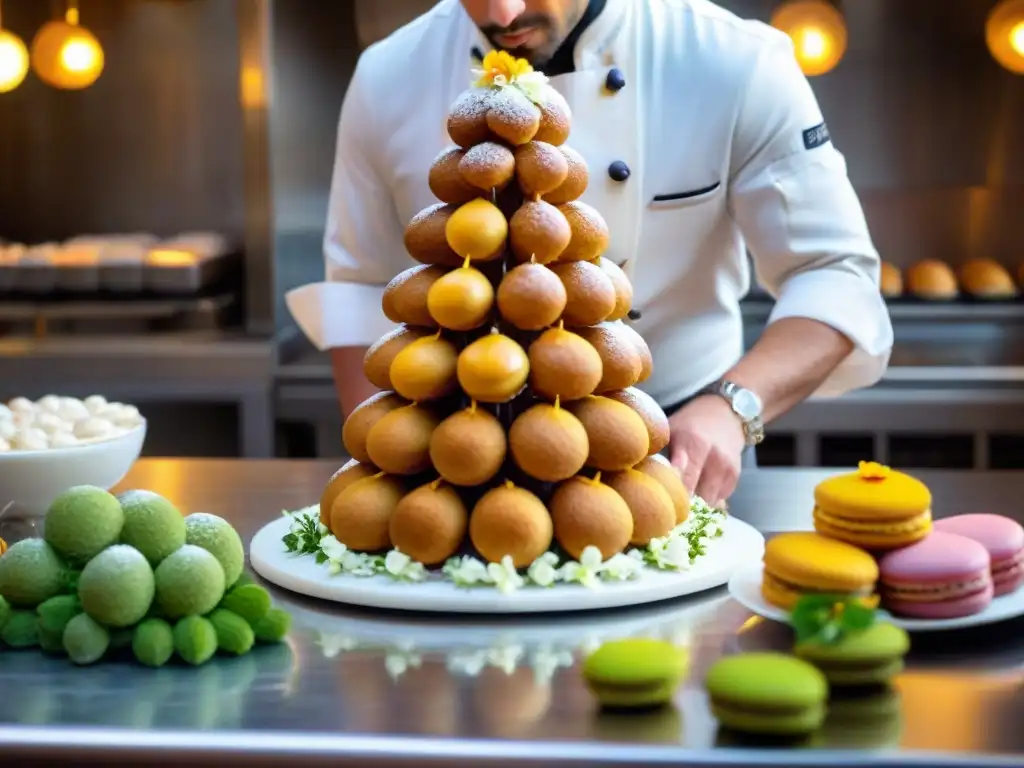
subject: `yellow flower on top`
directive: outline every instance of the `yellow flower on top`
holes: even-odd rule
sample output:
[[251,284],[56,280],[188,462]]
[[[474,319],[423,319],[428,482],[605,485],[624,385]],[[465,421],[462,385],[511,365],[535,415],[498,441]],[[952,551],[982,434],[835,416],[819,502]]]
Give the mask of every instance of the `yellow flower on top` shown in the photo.
[[506,51],[492,50],[484,57],[481,68],[474,73],[477,77],[476,86],[481,87],[491,86],[502,87],[506,85],[513,84],[521,77],[534,71],[532,66],[526,59],[517,59]]
[[883,480],[889,477],[891,471],[889,467],[873,461],[860,461],[858,467],[858,474],[860,478],[867,480]]

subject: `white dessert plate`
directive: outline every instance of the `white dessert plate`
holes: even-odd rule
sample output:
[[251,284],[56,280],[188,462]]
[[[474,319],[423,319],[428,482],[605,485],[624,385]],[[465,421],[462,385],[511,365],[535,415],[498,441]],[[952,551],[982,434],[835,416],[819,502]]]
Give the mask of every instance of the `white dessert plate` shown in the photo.
[[606,609],[650,603],[697,593],[726,584],[737,569],[763,556],[764,537],[750,525],[731,517],[726,519],[722,536],[711,541],[705,554],[686,572],[673,572],[647,569],[635,580],[602,584],[594,589],[572,584],[561,584],[548,589],[528,587],[506,595],[492,588],[465,589],[439,577],[418,583],[399,582],[384,576],[360,577],[342,574],[333,576],[310,556],[296,556],[285,551],[281,538],[289,531],[290,519],[281,516],[260,530],[250,543],[250,560],[255,571],[271,583],[302,595],[358,606],[419,612],[497,614],[568,612]]
[[[886,620],[910,632],[925,632],[955,630],[1000,622],[1024,615],[1024,589],[1019,589],[1014,593],[996,598],[984,611],[970,616],[943,620],[901,618],[893,616],[884,611],[880,611]],[[728,584],[729,592],[735,600],[752,612],[765,618],[783,623],[789,623],[788,613],[766,602],[761,593],[763,562],[738,569],[731,577]]]

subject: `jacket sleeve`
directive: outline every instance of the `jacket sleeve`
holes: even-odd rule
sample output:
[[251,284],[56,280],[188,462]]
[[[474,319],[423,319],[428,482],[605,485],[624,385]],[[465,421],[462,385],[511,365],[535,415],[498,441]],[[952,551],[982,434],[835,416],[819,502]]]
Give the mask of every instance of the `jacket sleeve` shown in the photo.
[[381,307],[384,288],[393,277],[413,263],[404,250],[404,228],[398,218],[391,192],[380,170],[382,133],[374,123],[374,108],[367,96],[367,62],[364,55],[357,67],[343,102],[339,123],[324,242],[326,282],[303,286],[288,293],[286,299],[289,310],[301,329],[318,349],[370,345],[396,325],[386,318]]
[[838,330],[853,342],[855,349],[820,387],[817,396],[834,396],[876,383],[885,371],[894,339],[889,313],[879,291],[880,259],[873,245],[860,203],[849,179],[844,158],[833,145],[817,101],[796,60],[788,37],[780,35],[764,47],[742,100],[734,136],[729,207],[746,240],[760,284],[777,300],[768,323],[791,316],[817,320]]

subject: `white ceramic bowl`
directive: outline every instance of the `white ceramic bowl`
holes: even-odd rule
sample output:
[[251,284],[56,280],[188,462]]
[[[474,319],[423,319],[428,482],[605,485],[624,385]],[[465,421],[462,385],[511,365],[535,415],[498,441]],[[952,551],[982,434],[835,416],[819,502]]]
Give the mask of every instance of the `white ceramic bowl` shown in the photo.
[[106,489],[112,488],[122,480],[140,455],[145,438],[147,425],[144,419],[141,424],[114,438],[69,447],[30,451],[12,451],[0,452],[0,511],[10,507],[8,514],[12,517],[24,518],[43,517],[55,497],[69,488],[80,485],[91,485]]

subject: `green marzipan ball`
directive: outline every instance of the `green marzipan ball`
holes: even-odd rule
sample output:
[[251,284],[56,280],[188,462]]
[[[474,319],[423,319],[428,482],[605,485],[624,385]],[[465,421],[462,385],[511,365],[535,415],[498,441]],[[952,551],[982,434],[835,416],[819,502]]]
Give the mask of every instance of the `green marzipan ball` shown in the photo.
[[217,609],[210,614],[208,618],[216,630],[219,650],[236,655],[243,655],[251,649],[255,642],[254,631],[248,622],[242,617],[226,609]]
[[7,622],[0,633],[0,639],[8,646],[15,649],[24,649],[37,646],[39,642],[37,617],[34,611],[24,610],[15,610],[11,614]]
[[58,634],[62,633],[70,619],[82,612],[81,603],[76,595],[58,595],[41,603],[37,608],[40,628],[52,634]]
[[236,530],[224,519],[208,513],[193,513],[185,518],[186,534],[186,543],[204,548],[215,556],[224,570],[226,586],[232,586],[242,574],[244,566],[244,546]]
[[20,541],[12,545],[0,559],[0,592],[11,605],[33,608],[62,591],[66,583],[66,566],[52,546],[42,539],[34,538]]
[[83,570],[78,585],[79,595],[84,611],[101,624],[111,627],[128,627],[140,621],[150,608],[155,592],[155,579],[153,571],[144,555],[133,547],[123,544],[118,544],[105,549],[88,563]]
[[38,628],[38,637],[39,645],[44,653],[64,655],[65,651],[63,641],[63,629],[59,631],[48,630],[40,625]]
[[205,549],[187,544],[166,558],[156,569],[156,599],[162,614],[168,618],[175,619],[191,615],[203,615],[214,609],[223,598],[225,587],[224,571],[216,557]]
[[263,618],[258,621],[254,627],[254,633],[257,640],[264,643],[279,643],[287,636],[291,626],[291,615],[279,608],[271,608]]
[[72,662],[79,665],[87,665],[92,664],[101,659],[108,649],[110,642],[110,636],[106,629],[91,618],[88,614],[82,613],[72,618],[64,629],[63,640],[64,648]]
[[175,648],[174,631],[169,623],[161,619],[154,618],[143,621],[135,629],[131,644],[134,656],[138,662],[148,667],[157,668],[167,663],[173,654]]
[[0,631],[5,626],[10,617],[12,610],[10,605],[2,595],[0,595]]
[[56,550],[69,560],[76,563],[85,563],[106,548],[118,541],[124,521],[123,511],[116,497],[104,490],[91,486],[76,486],[62,493],[51,505],[45,519],[45,538]]
[[174,647],[176,652],[184,661],[195,666],[201,665],[210,659],[216,652],[218,645],[217,633],[213,625],[208,619],[194,615],[183,618],[177,622],[173,629]]
[[271,607],[271,596],[264,588],[254,584],[248,584],[231,590],[223,599],[220,606],[242,617],[250,624],[254,624],[265,616]]
[[120,536],[121,542],[132,546],[142,552],[154,567],[165,558],[186,543],[186,531],[184,518],[176,507],[164,497],[150,491],[142,490],[131,490],[117,496],[123,510],[124,522]]

